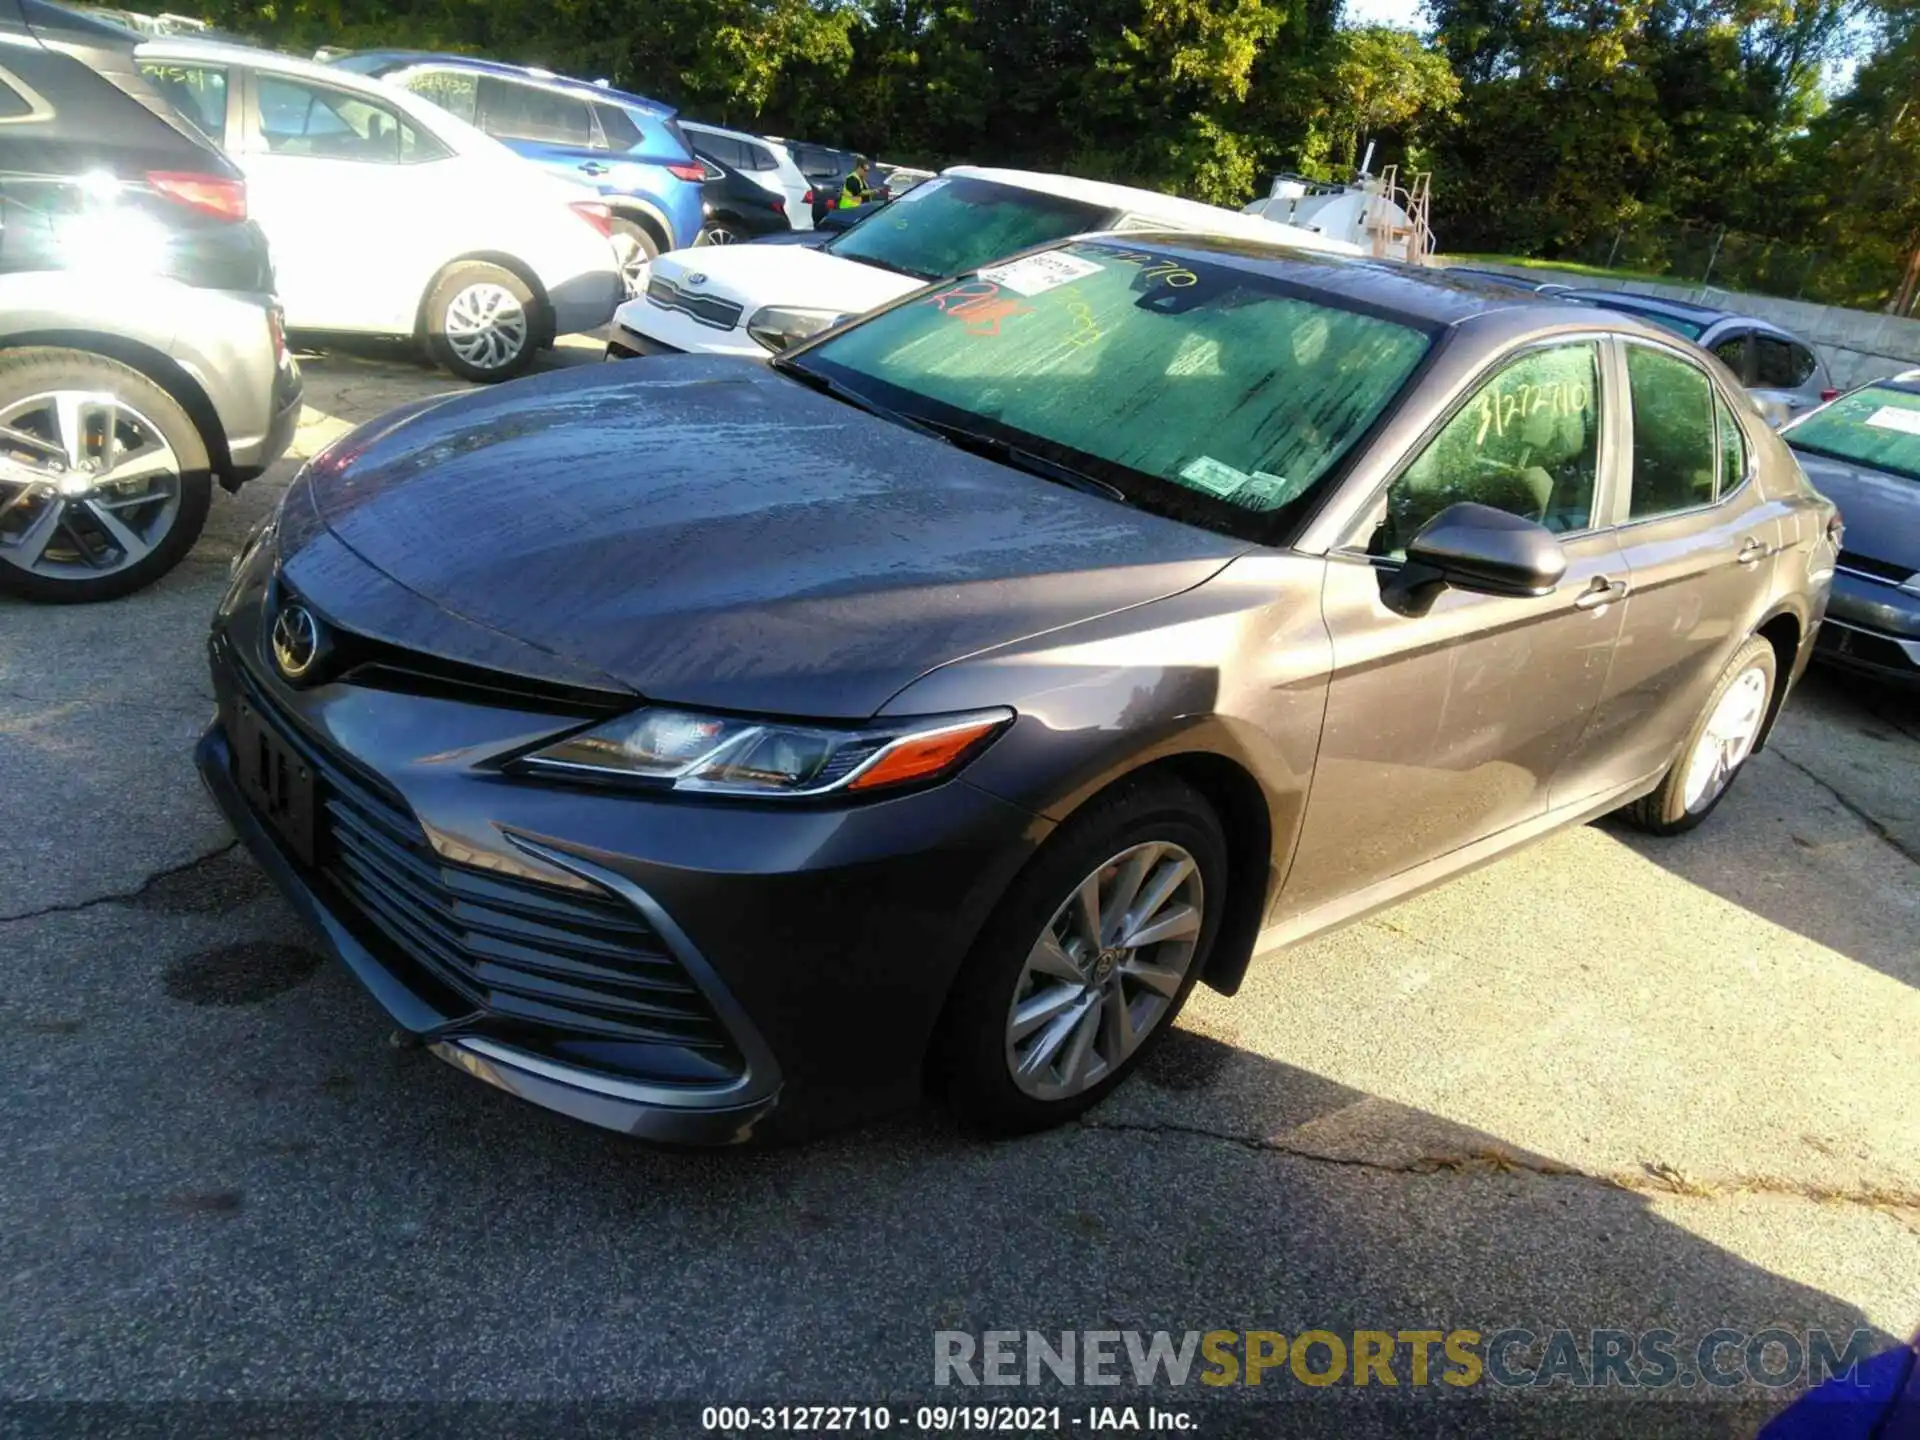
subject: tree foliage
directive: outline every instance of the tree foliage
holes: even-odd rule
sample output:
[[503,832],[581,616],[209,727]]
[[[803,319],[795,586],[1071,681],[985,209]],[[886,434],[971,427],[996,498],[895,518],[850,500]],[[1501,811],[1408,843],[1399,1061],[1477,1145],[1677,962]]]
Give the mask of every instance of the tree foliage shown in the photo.
[[[1431,32],[1340,25],[1339,0],[211,0],[210,20],[293,48],[403,46],[495,55],[648,93],[701,118],[865,149],[899,162],[935,165],[964,161],[1063,170],[1242,204],[1278,169],[1343,179],[1372,140],[1380,161],[1433,166],[1437,229],[1449,247],[1548,255],[1582,252],[1624,231],[1681,219],[1821,247],[1835,265],[1862,254],[1881,267],[1920,237],[1920,0],[1426,0]],[[1821,81],[1874,3],[1876,47],[1849,90],[1827,105]]]

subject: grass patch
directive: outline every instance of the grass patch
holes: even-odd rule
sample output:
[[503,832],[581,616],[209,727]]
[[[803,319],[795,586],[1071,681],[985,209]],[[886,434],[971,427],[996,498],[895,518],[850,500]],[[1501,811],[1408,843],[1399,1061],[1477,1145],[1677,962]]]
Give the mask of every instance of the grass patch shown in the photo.
[[1572,261],[1554,260],[1494,254],[1459,254],[1443,256],[1443,263],[1482,264],[1561,272],[1599,279],[1647,281],[1681,285],[1692,283],[1670,274],[1660,274],[1624,268],[1611,268]]

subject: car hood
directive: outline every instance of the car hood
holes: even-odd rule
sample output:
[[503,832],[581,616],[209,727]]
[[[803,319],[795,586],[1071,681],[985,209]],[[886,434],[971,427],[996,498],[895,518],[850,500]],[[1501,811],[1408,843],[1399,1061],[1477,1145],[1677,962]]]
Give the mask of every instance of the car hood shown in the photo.
[[[411,409],[353,432],[307,467],[287,505],[311,508],[282,531],[325,526],[346,547],[402,586],[463,620],[659,701],[819,718],[865,718],[923,673],[961,657],[1175,593],[1204,581],[1247,545],[1030,476],[856,410],[750,361],[689,356],[564,371]],[[385,633],[377,638],[432,649],[424,638]],[[301,585],[299,555],[285,557],[290,582]]]
[[1920,482],[1797,449],[1793,452],[1816,489],[1838,507],[1845,529],[1843,544],[1847,550],[1887,562],[1903,564],[1920,571]]
[[[653,262],[649,273],[696,294],[741,302],[747,316],[760,306],[776,304],[860,314],[921,286],[922,280],[801,245],[735,245],[671,252]],[[622,310],[647,303],[637,298]]]

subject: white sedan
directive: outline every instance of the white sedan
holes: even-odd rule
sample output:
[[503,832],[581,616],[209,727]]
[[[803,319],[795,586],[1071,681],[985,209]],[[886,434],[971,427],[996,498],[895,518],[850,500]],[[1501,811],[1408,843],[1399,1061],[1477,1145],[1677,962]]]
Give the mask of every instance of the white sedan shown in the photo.
[[939,277],[972,271],[1002,256],[1080,233],[1118,230],[1176,231],[1236,236],[1346,255],[1363,254],[1359,247],[1308,230],[1154,192],[1058,175],[962,166],[920,183],[821,246],[746,244],[672,251],[656,259],[639,282],[639,293],[619,308],[609,334],[608,359],[686,352],[764,358],[845,318],[868,311]]
[[497,382],[520,372],[559,335],[595,329],[607,321],[623,291],[610,238],[610,213],[593,193],[543,173],[504,146],[425,100],[380,82],[262,50],[186,39],[161,39],[139,46],[140,68],[186,118],[220,143],[245,174],[247,211],[267,234],[287,326],[295,330],[418,336],[436,362],[466,379]]

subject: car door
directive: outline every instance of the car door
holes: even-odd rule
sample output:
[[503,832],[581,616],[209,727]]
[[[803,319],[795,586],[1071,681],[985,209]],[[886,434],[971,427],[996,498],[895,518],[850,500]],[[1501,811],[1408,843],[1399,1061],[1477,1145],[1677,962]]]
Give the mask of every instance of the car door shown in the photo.
[[584,183],[593,183],[611,169],[609,148],[587,101],[536,86],[494,76],[481,76],[477,82],[477,126],[519,154],[544,165],[564,171]]
[[[1546,813],[1556,775],[1579,747],[1605,685],[1620,625],[1624,567],[1603,511],[1618,433],[1608,428],[1601,339],[1583,338],[1532,347],[1498,361],[1426,440],[1330,556],[1322,604],[1335,655],[1322,741],[1299,846],[1275,913],[1281,919],[1357,891]],[[1559,535],[1569,561],[1565,578],[1551,594],[1536,598],[1508,598],[1444,588],[1424,613],[1410,615],[1389,602],[1385,584],[1400,568],[1407,543],[1433,515],[1460,501],[1474,501],[1538,520]]]
[[235,157],[247,176],[250,210],[268,236],[288,326],[299,329],[412,333],[424,281],[444,243],[442,235],[449,196],[440,194],[452,165],[446,148],[397,110],[364,95],[303,77],[257,69],[248,72],[241,148]]
[[1736,414],[1738,399],[1720,392],[1703,367],[1678,349],[1623,336],[1614,357],[1617,390],[1627,397],[1627,483],[1618,498],[1619,543],[1630,581],[1620,645],[1588,739],[1590,750],[1622,785],[1663,771],[1731,655],[1758,623],[1780,544],[1786,506],[1766,500],[1753,480],[1753,455]]

